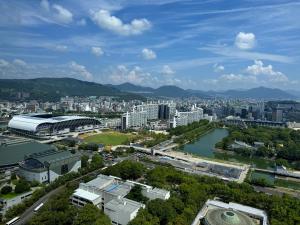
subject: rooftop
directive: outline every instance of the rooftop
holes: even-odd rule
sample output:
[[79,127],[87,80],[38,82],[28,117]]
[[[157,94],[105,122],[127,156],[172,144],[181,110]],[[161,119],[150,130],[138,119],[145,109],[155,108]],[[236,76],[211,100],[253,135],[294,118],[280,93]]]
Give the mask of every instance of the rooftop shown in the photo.
[[[9,138],[10,143],[0,145],[0,167],[3,167],[11,165],[16,165],[18,162],[23,161],[25,156],[27,156],[31,154],[43,152],[45,151],[54,149],[54,147],[50,145],[43,144],[33,141],[24,140],[23,138],[23,141],[16,141],[20,139],[15,139]],[[16,140],[15,142],[12,140]]]
[[77,189],[76,189],[74,194],[75,196],[83,198],[93,202],[95,200],[99,198],[100,196],[100,195],[93,193],[79,188]]
[[124,212],[128,212],[128,214],[130,214],[135,211],[138,210],[139,210],[140,207],[143,207],[144,209],[145,205],[144,204],[131,200],[124,198],[120,198],[122,199],[113,199],[106,204],[105,207],[106,209],[110,209],[117,212],[120,211]]

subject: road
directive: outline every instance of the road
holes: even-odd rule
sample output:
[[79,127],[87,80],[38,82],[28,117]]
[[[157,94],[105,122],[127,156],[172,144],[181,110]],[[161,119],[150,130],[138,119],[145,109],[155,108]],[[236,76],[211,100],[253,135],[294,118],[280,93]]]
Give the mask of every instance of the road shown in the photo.
[[[31,206],[23,212],[23,214],[19,216],[20,218],[20,220],[16,223],[13,225],[24,225],[33,217],[34,213],[34,208],[36,208],[40,203],[44,203],[48,201],[49,199],[50,198],[61,191],[65,186],[66,185],[63,185],[51,191],[42,197]],[[101,169],[96,170],[88,173],[73,180],[66,183],[77,181],[80,180],[86,176],[93,174],[96,174],[103,170],[105,168],[101,168]]]
[[51,191],[42,197],[30,207],[20,216],[20,220],[14,225],[23,225],[25,224],[33,217],[34,213],[34,208],[36,208],[40,203],[44,203],[45,202],[51,197],[56,194],[63,189],[64,186],[61,186]]

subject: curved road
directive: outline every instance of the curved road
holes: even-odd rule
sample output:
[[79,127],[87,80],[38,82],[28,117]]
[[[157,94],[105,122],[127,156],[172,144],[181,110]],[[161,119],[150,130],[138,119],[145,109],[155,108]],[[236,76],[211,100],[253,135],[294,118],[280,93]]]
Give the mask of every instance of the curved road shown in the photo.
[[[47,202],[49,198],[56,194],[60,191],[65,187],[65,184],[51,191],[45,195],[43,196],[31,206],[24,211],[19,217],[20,217],[20,220],[13,225],[24,225],[33,217],[34,213],[34,208],[36,208],[39,204]],[[93,174],[95,174],[105,169],[105,166],[104,168],[98,169],[94,171],[88,173],[84,175],[67,182],[67,183],[76,181],[81,179],[86,176]]]

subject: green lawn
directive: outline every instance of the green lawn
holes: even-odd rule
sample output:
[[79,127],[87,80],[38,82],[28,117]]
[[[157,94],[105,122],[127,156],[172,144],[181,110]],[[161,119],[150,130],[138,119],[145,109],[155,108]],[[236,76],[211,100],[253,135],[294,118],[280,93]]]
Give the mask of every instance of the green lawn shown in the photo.
[[275,179],[275,185],[280,187],[284,187],[293,189],[300,190],[300,182],[298,182],[290,180],[279,179]]
[[10,199],[15,197],[19,195],[20,194],[17,194],[13,192],[3,195],[4,194],[0,194],[0,198],[6,199]]
[[98,144],[111,145],[119,145],[123,144],[129,140],[133,136],[129,134],[124,134],[116,132],[106,132],[104,133],[98,134],[90,136],[85,138],[84,141]]

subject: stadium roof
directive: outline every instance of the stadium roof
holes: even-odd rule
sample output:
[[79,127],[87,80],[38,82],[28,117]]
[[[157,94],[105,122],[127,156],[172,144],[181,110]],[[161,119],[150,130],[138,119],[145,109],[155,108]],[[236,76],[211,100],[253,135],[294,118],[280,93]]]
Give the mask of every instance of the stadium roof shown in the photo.
[[50,149],[54,149],[54,147],[49,145],[43,144],[33,141],[22,141],[24,142],[6,143],[2,143],[0,146],[0,167],[5,167],[15,165],[19,162],[24,160],[24,157],[31,154],[46,151]]
[[[67,121],[82,119],[90,119],[89,117],[77,116],[60,116],[47,118],[41,117],[39,117],[39,114],[26,114],[22,115],[17,115],[15,116],[9,121],[8,126],[10,128],[35,132],[37,128],[40,124],[47,123],[55,124],[56,123]],[[40,114],[43,115],[45,114]]]

